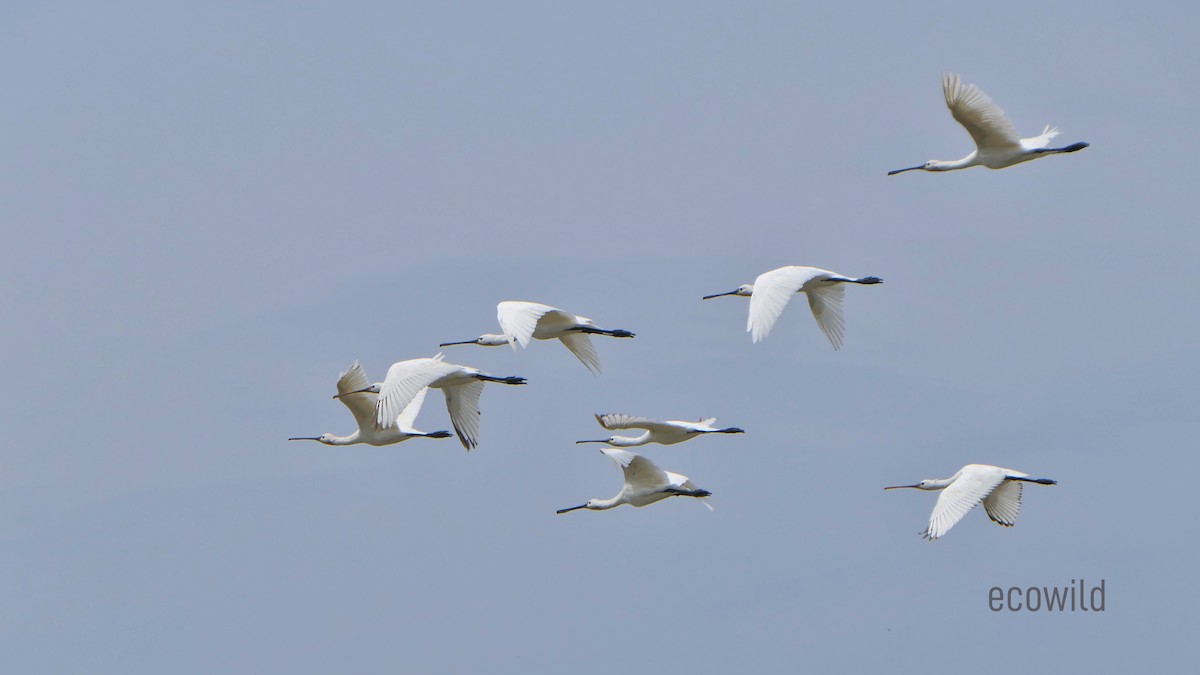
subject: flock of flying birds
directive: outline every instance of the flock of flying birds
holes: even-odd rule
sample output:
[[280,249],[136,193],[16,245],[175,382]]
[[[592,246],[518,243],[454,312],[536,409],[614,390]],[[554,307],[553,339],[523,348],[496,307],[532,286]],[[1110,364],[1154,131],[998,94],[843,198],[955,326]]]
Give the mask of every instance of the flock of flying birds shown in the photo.
[[[468,450],[478,446],[480,416],[478,402],[486,382],[522,386],[527,380],[517,376],[497,377],[474,368],[446,362],[440,353],[431,358],[410,359],[393,364],[382,382],[372,384],[357,361],[338,379],[336,396],[352,413],[359,429],[346,436],[293,437],[288,440],[313,440],[329,445],[367,444],[377,446],[395,444],[415,437],[448,438],[450,431],[422,432],[413,426],[430,387],[443,391],[451,422],[462,445]],[[662,469],[642,455],[623,449],[652,443],[670,445],[703,435],[744,433],[739,427],[716,428],[716,417],[694,422],[650,419],[622,414],[597,414],[595,419],[606,431],[641,430],[640,435],[577,441],[611,446],[600,450],[623,469],[624,488],[611,499],[594,498],[581,505],[556,511],[560,514],[580,509],[603,510],[626,504],[642,507],[676,495],[704,499],[712,493],[695,485],[685,476]],[[943,93],[951,114],[973,137],[977,149],[958,161],[931,160],[922,165],[887,172],[890,176],[910,170],[945,171],[977,166],[998,169],[1051,154],[1072,153],[1089,146],[1082,142],[1055,149],[1048,146],[1059,131],[1047,125],[1040,135],[1021,139],[1000,108],[976,85],[963,85],[957,74],[943,75]],[[841,348],[844,339],[843,300],[845,284],[871,285],[883,282],[878,276],[855,278],[812,267],[788,266],[762,273],[757,279],[730,292],[704,296],[705,300],[728,295],[750,297],[747,331],[755,344],[765,339],[790,300],[796,293],[804,293],[816,322],[836,350]],[[1056,481],[997,466],[969,464],[947,479],[926,479],[914,485],[892,486],[884,489],[910,488],[941,491],[923,537],[933,541],[942,536],[980,502],[989,518],[1002,526],[1013,526],[1019,510],[1022,486],[1027,482],[1053,486]],[[441,347],[462,344],[528,346],[532,340],[560,340],[594,375],[600,372],[599,358],[589,336],[635,337],[629,330],[599,328],[592,320],[544,304],[506,300],[497,306],[501,334],[484,334],[472,340],[442,343]]]

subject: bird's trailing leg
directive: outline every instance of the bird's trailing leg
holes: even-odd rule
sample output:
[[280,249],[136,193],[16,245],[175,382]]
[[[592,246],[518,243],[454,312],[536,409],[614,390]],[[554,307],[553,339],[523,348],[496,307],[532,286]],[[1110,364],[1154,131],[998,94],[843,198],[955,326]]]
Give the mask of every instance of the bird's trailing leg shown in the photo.
[[598,334],[621,338],[631,338],[635,337],[635,334],[627,330],[621,329],[612,329],[612,330],[593,327],[591,326],[584,326],[579,329],[580,332],[590,334]]
[[1034,152],[1041,154],[1069,153],[1078,151],[1088,147],[1090,144],[1086,142],[1079,142],[1060,148],[1046,148],[1035,150]]
[[1006,480],[1012,480],[1035,483],[1045,485],[1057,485],[1057,481],[1053,479],[1041,478],[1034,478],[1016,477],[1008,476]]
[[873,276],[870,276],[852,280],[852,283],[860,284],[865,285],[870,285],[883,283],[883,280],[881,278]]
[[703,489],[689,490],[678,488],[668,488],[664,491],[673,495],[680,496],[686,496],[700,498],[708,497],[712,494],[710,491]]
[[438,431],[430,432],[422,434],[420,436],[431,438],[448,438],[452,436],[452,435],[449,431],[442,430]]
[[527,383],[526,378],[517,376],[497,377],[481,373],[474,376],[477,379],[490,382],[496,382],[511,385],[523,385]]

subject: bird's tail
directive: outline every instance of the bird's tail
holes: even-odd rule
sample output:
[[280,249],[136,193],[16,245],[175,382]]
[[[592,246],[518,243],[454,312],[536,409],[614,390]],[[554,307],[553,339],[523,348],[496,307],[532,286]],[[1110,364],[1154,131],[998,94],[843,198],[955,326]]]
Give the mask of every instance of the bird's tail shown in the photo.
[[1046,125],[1041,136],[1046,138],[1047,141],[1059,135],[1060,131],[1057,127],[1053,127],[1050,125]]

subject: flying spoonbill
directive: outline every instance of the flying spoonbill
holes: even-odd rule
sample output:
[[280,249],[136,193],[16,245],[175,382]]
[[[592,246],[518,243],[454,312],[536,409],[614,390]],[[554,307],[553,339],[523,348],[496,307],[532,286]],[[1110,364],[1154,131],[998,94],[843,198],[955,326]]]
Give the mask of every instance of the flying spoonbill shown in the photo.
[[802,292],[807,294],[810,307],[817,322],[836,350],[842,347],[844,332],[844,324],[842,306],[845,283],[868,285],[882,283],[882,279],[873,276],[858,278],[849,278],[830,271],[804,266],[786,266],[760,274],[753,284],[744,284],[733,291],[705,296],[704,300],[730,295],[751,297],[746,331],[751,332],[753,342],[757,343],[765,339],[793,295]]
[[991,169],[1000,169],[1051,154],[1076,152],[1090,146],[1085,142],[1079,142],[1060,148],[1048,148],[1050,141],[1060,133],[1056,127],[1046,126],[1040,135],[1028,138],[1020,138],[1000,107],[974,84],[964,86],[957,74],[947,73],[942,76],[945,101],[952,115],[967,131],[976,143],[976,150],[959,160],[930,160],[922,165],[890,171],[888,176],[911,170],[946,171],[978,166],[984,166]]
[[922,534],[927,540],[934,540],[946,534],[969,511],[982,501],[985,511],[991,520],[1005,527],[1013,526],[1019,510],[1023,482],[1028,482],[1054,486],[1058,481],[1045,478],[1031,478],[1028,474],[1010,469],[990,465],[970,464],[965,466],[951,477],[944,479],[926,479],[914,485],[891,486],[883,489],[914,488],[924,490],[942,490],[931,516],[928,527]]
[[608,430],[641,429],[645,432],[637,437],[625,436],[615,436],[601,440],[581,440],[576,443],[606,443],[615,447],[629,447],[655,443],[666,445],[682,442],[701,435],[713,433],[736,434],[745,433],[742,429],[734,427],[716,428],[712,426],[718,419],[714,417],[702,419],[697,422],[670,420],[662,421],[621,414],[598,414],[594,416],[602,427]]
[[[703,498],[710,496],[712,492],[696,487],[686,476],[662,470],[647,458],[629,451],[602,447],[601,452],[611,458],[622,468],[625,482],[621,493],[610,499],[593,498],[583,505],[556,510],[558,514],[581,509],[606,510],[624,504],[640,507],[657,502],[672,496],[685,496]],[[705,506],[712,510],[712,506],[704,502]]]
[[[430,358],[420,358],[397,362],[390,367],[385,380],[351,393],[371,392],[379,395],[375,415],[376,429],[392,428],[400,412],[426,387],[442,389],[452,424],[463,446],[468,450],[478,446],[479,418],[478,402],[486,381],[514,385],[526,385],[525,378],[516,376],[498,377],[483,372],[475,368],[443,362],[443,353]],[[340,394],[334,398],[347,396]]]
[[486,346],[510,345],[515,350],[517,343],[526,348],[532,339],[546,340],[558,338],[593,374],[600,374],[600,362],[588,335],[593,334],[622,338],[636,337],[634,333],[621,329],[605,329],[597,327],[591,319],[571,314],[559,309],[539,303],[520,301],[502,301],[497,306],[497,316],[503,334],[484,334],[474,340],[442,343],[440,347],[463,344],[476,344]]
[[412,427],[421,408],[428,389],[423,387],[398,415],[393,426],[386,429],[376,429],[375,420],[378,395],[362,390],[369,387],[371,383],[357,359],[348,370],[341,374],[337,383],[338,397],[352,413],[359,428],[348,436],[338,436],[326,433],[318,437],[294,437],[287,440],[313,440],[329,445],[369,444],[375,446],[382,446],[402,442],[414,437],[445,438],[452,436],[448,431],[422,432]]

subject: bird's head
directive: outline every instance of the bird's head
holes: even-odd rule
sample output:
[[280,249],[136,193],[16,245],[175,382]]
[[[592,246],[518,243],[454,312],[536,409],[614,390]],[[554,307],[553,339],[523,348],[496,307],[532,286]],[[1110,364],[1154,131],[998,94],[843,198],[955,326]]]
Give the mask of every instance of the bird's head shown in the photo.
[[742,296],[747,297],[752,295],[754,288],[754,284],[743,284],[733,291],[705,296],[702,298],[705,300],[725,296]]
[[334,434],[326,433],[318,437],[297,437],[289,438],[288,441],[297,440],[312,440],[320,442],[327,445],[333,445]]
[[577,444],[594,443],[606,443],[612,445],[614,445],[618,438],[617,436],[612,436],[606,439],[592,440],[580,440],[576,442]]
[[887,175],[894,175],[908,171],[916,170],[935,171],[941,171],[946,170],[945,163],[939,160],[929,160],[922,165],[889,171]]
[[475,344],[483,346],[498,346],[510,344],[507,337],[503,335],[493,334],[485,334],[472,340],[442,343],[438,347],[442,347],[465,344]]
[[911,488],[925,490],[934,490],[943,487],[940,482],[932,479],[925,479],[916,484],[912,485],[889,486],[884,488],[885,490],[894,489],[900,489]]
[[591,499],[583,505],[556,510],[556,514],[562,514],[577,510],[585,509],[596,510],[599,508],[599,500],[595,499]]

